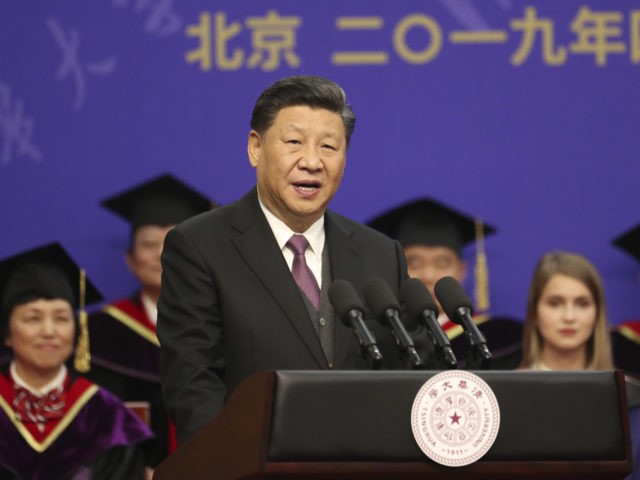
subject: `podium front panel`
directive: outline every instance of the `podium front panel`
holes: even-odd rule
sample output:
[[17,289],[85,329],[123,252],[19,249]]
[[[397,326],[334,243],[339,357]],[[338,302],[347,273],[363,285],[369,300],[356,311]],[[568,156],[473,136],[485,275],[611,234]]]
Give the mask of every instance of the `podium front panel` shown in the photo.
[[[411,412],[413,401],[421,386],[438,371],[379,371],[375,372],[357,371],[328,372],[316,371],[277,371],[267,460],[280,462],[315,461],[378,461],[403,462],[424,461],[425,457],[414,440],[411,428]],[[483,371],[475,373],[488,383],[497,397],[501,417],[498,437],[482,461],[588,461],[622,460],[626,457],[619,387],[614,371],[582,372]]]

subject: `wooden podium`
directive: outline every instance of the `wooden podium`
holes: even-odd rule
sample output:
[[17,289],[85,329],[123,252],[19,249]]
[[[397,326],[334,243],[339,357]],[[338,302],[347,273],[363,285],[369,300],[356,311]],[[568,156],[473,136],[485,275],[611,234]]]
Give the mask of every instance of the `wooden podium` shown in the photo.
[[446,467],[429,460],[418,447],[412,435],[410,418],[413,401],[420,387],[437,371],[268,371],[250,377],[235,390],[218,416],[156,469],[154,480],[201,479],[509,479],[517,478],[574,479],[623,479],[632,469],[630,438],[624,377],[621,371],[580,372],[474,371],[489,384],[498,399],[501,418],[499,432],[493,445],[480,461],[463,467]]

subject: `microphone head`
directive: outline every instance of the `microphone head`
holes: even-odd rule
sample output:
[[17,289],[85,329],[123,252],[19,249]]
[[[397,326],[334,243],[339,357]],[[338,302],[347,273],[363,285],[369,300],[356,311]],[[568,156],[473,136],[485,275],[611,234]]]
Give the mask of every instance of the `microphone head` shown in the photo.
[[364,306],[358,294],[353,286],[348,281],[341,279],[334,281],[329,288],[328,294],[331,303],[341,321],[348,323],[347,317],[352,310],[358,310],[364,313]]
[[417,317],[421,315],[423,311],[428,310],[433,312],[437,318],[438,312],[438,308],[434,299],[427,288],[422,281],[416,278],[410,278],[403,283],[401,287],[401,296],[408,309],[413,317]]
[[456,312],[460,307],[468,308],[472,312],[473,308],[472,304],[460,283],[452,277],[446,276],[437,281],[434,287],[435,293],[442,307],[450,320],[457,323],[461,323],[457,317]]
[[388,309],[400,310],[400,306],[398,301],[388,285],[381,279],[376,278],[366,282],[364,288],[365,299],[376,318],[379,322],[386,323],[384,312]]

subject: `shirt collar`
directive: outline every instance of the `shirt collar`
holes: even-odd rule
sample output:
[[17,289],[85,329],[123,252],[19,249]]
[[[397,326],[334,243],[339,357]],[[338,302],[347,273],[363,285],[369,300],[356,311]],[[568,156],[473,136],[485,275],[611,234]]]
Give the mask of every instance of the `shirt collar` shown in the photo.
[[150,296],[143,292],[142,291],[140,296],[142,305],[149,320],[152,324],[157,325],[157,318],[158,314],[157,305],[151,298]]
[[[274,215],[262,202],[258,196],[260,207],[264,214],[273,232],[280,249],[283,250],[290,237],[297,233],[292,230],[281,220]],[[307,229],[303,234],[309,243],[311,248],[315,255],[321,256],[325,241],[324,216],[322,216]]]
[[531,367],[531,370],[544,371],[552,371],[552,369],[547,366],[544,362],[540,361],[535,361]]
[[60,370],[52,380],[37,390],[31,386],[19,375],[15,366],[15,361],[12,361],[10,365],[10,373],[13,380],[16,385],[28,390],[37,396],[42,396],[53,390],[62,386],[67,375],[67,369],[65,365],[61,365]]

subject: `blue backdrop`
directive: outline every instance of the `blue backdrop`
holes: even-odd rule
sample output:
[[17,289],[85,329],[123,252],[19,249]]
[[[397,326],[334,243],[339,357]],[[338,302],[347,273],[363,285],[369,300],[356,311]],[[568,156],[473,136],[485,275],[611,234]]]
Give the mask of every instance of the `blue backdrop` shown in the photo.
[[260,91],[280,77],[299,73],[327,75],[343,86],[358,117],[343,184],[331,208],[363,222],[393,205],[421,196],[433,196],[498,228],[498,233],[486,239],[493,313],[523,317],[529,280],[538,257],[552,249],[576,250],[592,260],[604,276],[612,324],[640,315],[638,264],[610,244],[611,239],[640,221],[638,194],[640,135],[640,5],[635,1],[481,0],[325,0],[321,2],[237,0],[125,0],[5,1],[0,4],[0,153],[1,257],[51,241],[61,241],[110,300],[132,293],[136,286],[123,261],[129,226],[99,206],[101,199],[161,173],[169,171],[221,203],[233,202],[254,184],[254,173],[246,157],[246,143],[251,109]]

